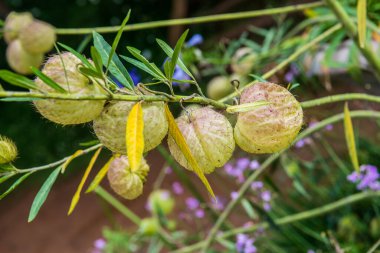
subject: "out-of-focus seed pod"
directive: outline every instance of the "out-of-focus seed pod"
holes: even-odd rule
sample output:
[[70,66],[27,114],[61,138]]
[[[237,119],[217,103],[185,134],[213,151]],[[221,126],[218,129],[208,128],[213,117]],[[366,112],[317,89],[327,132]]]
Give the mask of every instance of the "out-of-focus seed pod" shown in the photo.
[[[203,107],[189,112],[189,115],[183,115],[176,119],[176,122],[189,147],[192,154],[205,174],[206,173],[210,173],[214,171],[216,167],[222,167],[231,157],[235,147],[235,143],[233,137],[233,130],[228,120],[221,114],[208,107]],[[169,149],[175,160],[180,164],[187,169],[192,170],[186,159],[172,137],[169,134],[168,141]]]
[[207,96],[212,99],[217,100],[229,94],[233,91],[233,87],[231,83],[230,82],[230,78],[225,76],[217,76],[210,80],[210,81],[207,86]]
[[142,219],[140,224],[139,231],[144,235],[150,236],[154,235],[158,233],[160,228],[159,221],[158,222],[157,218],[151,217],[150,218],[146,218]]
[[231,60],[231,69],[232,69],[234,73],[245,76],[251,73],[255,63],[255,61],[257,57],[256,53],[250,48],[246,47],[244,47],[237,50]]
[[[55,55],[50,58],[43,67],[42,72],[56,82],[70,94],[87,95],[102,94],[101,88],[97,83],[83,75],[77,70],[78,65],[82,64],[80,60],[73,54],[67,52],[60,55]],[[39,112],[46,118],[56,123],[65,125],[86,123],[96,118],[102,111],[105,101],[101,100],[82,100],[80,101],[45,99],[34,101],[34,103]],[[44,83],[41,79],[36,78],[35,83],[43,92],[58,92]],[[61,64],[63,60],[64,66]]]
[[19,38],[24,49],[31,53],[45,53],[49,51],[53,48],[56,41],[56,36],[55,31],[53,26],[43,21],[35,20],[28,25],[24,27],[20,31]]
[[377,217],[373,218],[370,222],[370,234],[372,238],[376,239],[380,237],[380,217]]
[[0,164],[4,164],[9,163],[15,160],[17,156],[18,153],[17,148],[13,141],[6,137],[0,135]]
[[141,164],[138,170],[134,171],[131,170],[127,156],[121,156],[114,159],[111,163],[107,174],[108,178],[110,184],[112,189],[119,195],[126,199],[132,200],[136,198],[142,194],[143,190],[143,184],[149,171],[149,167],[144,158],[142,159]]
[[7,48],[6,53],[6,55],[7,61],[10,67],[16,72],[24,75],[33,73],[31,69],[32,66],[38,68],[39,68],[43,61],[43,54],[32,54],[28,52],[22,47],[21,43],[18,39],[12,41]]
[[240,104],[262,101],[266,101],[271,104],[263,106],[247,112],[242,112],[238,114],[237,122],[234,129],[234,134],[236,142],[240,148],[250,153],[270,153],[277,152],[286,148],[293,142],[302,126],[303,118],[303,112],[300,104],[288,90],[276,84],[266,82],[262,82],[254,85],[248,88],[243,91],[240,100]]
[[[93,127],[96,135],[103,144],[112,151],[121,154],[126,154],[126,150],[125,139],[126,139],[125,132],[127,118],[135,102],[121,101],[116,102],[110,102],[104,109],[100,116],[94,120]],[[163,102],[143,102],[142,105],[144,125],[143,135],[144,133],[144,153],[158,146],[166,135],[168,130],[168,123],[165,114]]]
[[18,12],[11,12],[7,17],[4,24],[4,31],[3,35],[6,42],[9,43],[18,38],[20,31],[31,23],[33,22],[33,16],[28,12],[16,13]]
[[148,199],[148,205],[151,211],[158,213],[159,211],[163,211],[161,212],[166,215],[171,213],[174,207],[174,201],[169,191],[165,190],[156,190],[151,193]]

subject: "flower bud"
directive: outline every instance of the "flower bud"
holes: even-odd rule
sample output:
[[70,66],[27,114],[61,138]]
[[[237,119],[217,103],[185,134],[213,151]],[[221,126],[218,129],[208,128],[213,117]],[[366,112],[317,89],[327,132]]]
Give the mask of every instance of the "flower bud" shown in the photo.
[[30,53],[45,53],[51,50],[54,46],[56,40],[56,36],[55,32],[54,27],[47,23],[42,21],[35,20],[31,23],[23,28],[20,32],[19,38],[23,47]]
[[170,194],[170,192],[166,190],[156,190],[151,193],[148,199],[148,205],[151,211],[157,213],[161,210],[163,214],[167,215],[171,213],[174,207],[174,201]]
[[146,218],[142,219],[140,224],[139,231],[144,235],[150,236],[154,235],[158,233],[160,228],[159,221],[158,222],[157,218],[151,217],[150,218]]
[[239,147],[249,153],[271,153],[280,151],[288,147],[293,142],[302,126],[303,118],[303,112],[300,104],[288,90],[276,84],[265,82],[260,82],[248,88],[243,91],[240,100],[240,104],[262,101],[267,101],[269,104],[247,112],[239,112],[237,122],[234,129],[234,134],[235,140]]
[[143,184],[149,171],[149,167],[144,158],[142,158],[141,165],[137,171],[132,171],[129,164],[128,158],[125,156],[121,156],[116,158],[111,162],[107,175],[112,189],[119,195],[126,199],[132,200],[136,198],[142,194],[143,190]]
[[207,86],[207,96],[212,99],[217,100],[229,94],[233,91],[233,87],[231,83],[230,82],[230,78],[229,78],[225,76],[217,76],[210,80],[210,81]]
[[12,162],[17,157],[18,151],[17,153],[17,148],[13,141],[7,138],[0,135],[0,164],[4,164]]
[[32,54],[26,51],[22,46],[19,40],[18,39],[13,41],[12,41],[7,48],[6,53],[6,55],[7,61],[9,65],[14,71],[24,75],[33,73],[31,69],[32,66],[38,68],[39,68],[43,61],[43,55],[41,54]]
[[237,50],[231,60],[231,68],[234,73],[245,76],[251,73],[254,66],[256,57],[257,57],[255,52],[250,48],[246,47],[244,47]]
[[[102,94],[101,88],[99,85],[80,73],[77,69],[78,65],[82,64],[80,60],[77,57],[70,53],[64,53],[60,55],[55,55],[50,58],[43,67],[42,72],[56,82],[70,94],[74,94],[87,95]],[[99,115],[103,108],[105,101],[101,100],[80,100],[76,101],[72,100],[61,100],[45,99],[34,101],[34,103],[39,112],[46,118],[56,123],[65,125],[72,124],[79,124],[91,121]],[[42,91],[56,93],[55,90],[43,82],[40,78],[36,78],[35,82],[38,88]],[[62,61],[64,62],[64,66],[62,65]]]
[[[135,102],[121,101],[110,102],[104,109],[99,117],[94,120],[93,125],[94,130],[101,143],[114,152],[122,154],[126,154],[126,146],[125,141],[126,137],[125,132],[126,124],[128,116]],[[142,106],[144,126],[143,132],[144,138],[144,153],[158,146],[166,135],[168,130],[168,123],[165,114],[163,102],[143,102]]]
[[6,42],[9,43],[18,38],[20,31],[31,23],[33,22],[33,17],[31,13],[27,12],[18,13],[16,12],[11,12],[7,17],[4,24],[4,31],[3,35]]
[[[176,119],[176,122],[193,156],[204,173],[210,173],[214,171],[216,167],[222,167],[231,157],[235,147],[232,128],[228,120],[221,114],[208,107],[203,107],[198,109],[190,111],[188,115],[183,115]],[[177,145],[172,137],[169,134],[168,141],[169,149],[175,160],[180,164],[187,169],[192,170],[192,169],[182,152]]]

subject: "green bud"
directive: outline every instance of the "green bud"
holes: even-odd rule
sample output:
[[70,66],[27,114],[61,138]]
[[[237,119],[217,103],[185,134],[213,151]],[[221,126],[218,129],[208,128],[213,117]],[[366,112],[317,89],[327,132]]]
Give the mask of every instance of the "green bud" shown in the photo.
[[11,162],[15,160],[16,158],[18,153],[17,148],[13,141],[6,137],[0,135],[0,164],[6,164]]
[[174,207],[174,200],[171,196],[169,191],[163,190],[156,190],[151,193],[148,199],[148,204],[153,212],[157,213],[161,210],[163,214],[167,215],[171,213]]

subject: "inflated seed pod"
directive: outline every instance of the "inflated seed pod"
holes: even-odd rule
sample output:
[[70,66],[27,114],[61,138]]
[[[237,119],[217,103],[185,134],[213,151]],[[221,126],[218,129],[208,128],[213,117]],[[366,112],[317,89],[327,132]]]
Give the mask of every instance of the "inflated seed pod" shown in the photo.
[[18,153],[17,148],[13,141],[9,139],[6,137],[0,135],[0,164],[4,164],[9,163],[16,159]]
[[53,26],[45,22],[37,20],[35,20],[20,30],[19,38],[23,47],[30,53],[45,53],[49,51],[53,48],[56,41],[56,36],[55,31]]
[[31,69],[32,66],[38,68],[39,68],[43,61],[43,54],[33,54],[28,52],[22,47],[21,42],[17,39],[11,42],[8,46],[6,52],[6,58],[9,65],[15,72],[19,73],[24,75],[34,73]]
[[167,215],[171,213],[174,207],[174,200],[171,196],[170,192],[166,190],[154,190],[149,196],[148,200],[148,204],[149,210],[154,211],[152,212],[158,213],[160,210],[163,214]]
[[230,78],[226,76],[217,76],[210,80],[210,81],[207,86],[207,96],[212,99],[216,100],[222,98],[227,95],[231,93],[233,91],[233,87],[230,81]]
[[[192,110],[187,114],[183,115],[176,119],[176,122],[189,147],[192,154],[197,161],[204,173],[210,173],[214,171],[216,167],[222,167],[231,157],[235,147],[235,143],[233,137],[233,130],[231,125],[227,119],[221,114],[208,107],[203,107],[198,109]],[[175,160],[180,164],[187,169],[192,170],[186,159],[172,137],[169,134],[168,141],[169,149]]]
[[239,147],[250,153],[271,153],[280,151],[288,147],[293,142],[301,128],[303,120],[303,112],[300,104],[288,90],[279,85],[267,82],[260,82],[248,88],[243,91],[240,100],[241,104],[267,100],[270,104],[257,108],[251,111],[238,113],[237,122],[234,129],[234,134],[235,140]]
[[[126,146],[125,141],[126,137],[125,132],[127,118],[135,102],[121,101],[111,102],[105,107],[100,116],[95,119],[93,123],[93,127],[96,135],[103,145],[104,145],[109,149],[114,152],[122,154],[126,154]],[[165,114],[163,102],[143,102],[142,106],[144,126],[143,135],[144,133],[144,153],[158,146],[166,135],[168,130],[168,123]]]
[[[60,55],[55,55],[48,59],[42,70],[42,72],[56,82],[70,94],[87,95],[102,94],[102,90],[99,85],[80,73],[77,68],[82,63],[75,55],[66,52]],[[33,101],[38,111],[46,118],[56,123],[65,125],[85,123],[91,121],[99,115],[103,108],[105,101],[101,100],[80,100],[76,101],[68,100],[64,100],[45,99],[43,100]],[[50,92],[57,93],[55,90],[43,82],[40,78],[36,78],[35,83],[39,89],[45,92]],[[61,64],[63,60],[64,66]],[[38,92],[34,90],[30,92]]]
[[18,13],[16,12],[11,12],[7,17],[4,24],[4,31],[3,35],[6,42],[9,43],[18,38],[20,31],[21,30],[28,25],[33,22],[33,17],[31,13],[27,12]]
[[142,158],[141,165],[137,171],[132,171],[129,164],[128,158],[125,156],[121,156],[116,158],[111,162],[107,175],[111,188],[119,195],[126,199],[132,200],[136,198],[142,194],[143,190],[143,184],[149,171],[149,167],[144,158]]
[[231,60],[231,68],[234,73],[245,76],[251,73],[254,66],[257,55],[256,54],[252,49],[247,47],[244,47],[237,50]]

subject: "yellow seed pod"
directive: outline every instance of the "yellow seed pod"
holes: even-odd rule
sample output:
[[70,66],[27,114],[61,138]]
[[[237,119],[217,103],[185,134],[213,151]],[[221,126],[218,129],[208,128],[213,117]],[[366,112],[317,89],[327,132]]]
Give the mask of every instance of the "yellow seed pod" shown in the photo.
[[233,87],[230,81],[230,78],[225,76],[217,76],[210,80],[210,81],[207,86],[207,96],[212,99],[217,100],[226,96],[232,92],[233,91]]
[[4,164],[9,163],[16,159],[18,153],[17,148],[13,141],[6,137],[0,135],[0,164]]
[[24,27],[20,31],[19,38],[23,47],[24,47],[26,51],[36,54],[37,53],[45,53],[49,51],[53,48],[56,41],[56,36],[55,32],[54,27],[47,23],[39,20],[35,20],[28,25]]
[[[227,119],[221,114],[208,107],[203,107],[189,112],[189,115],[183,115],[176,119],[176,122],[189,147],[192,154],[197,161],[204,173],[210,173],[214,171],[216,167],[222,167],[231,157],[235,147],[235,143],[233,137],[233,130],[231,125]],[[175,160],[180,164],[187,169],[192,170],[186,159],[172,137],[169,134],[168,141],[169,149]]]
[[43,61],[43,55],[41,54],[33,54],[26,51],[22,46],[20,40],[16,39],[11,42],[8,46],[6,52],[6,58],[9,65],[15,72],[26,75],[29,74],[33,73],[31,69],[32,66],[38,68],[39,68]]
[[[80,60],[73,54],[67,52],[60,55],[55,55],[48,59],[42,70],[42,72],[56,82],[70,94],[86,95],[102,94],[102,89],[97,83],[83,75],[78,70],[78,65],[82,64]],[[85,123],[91,121],[97,117],[101,112],[105,103],[103,100],[82,100],[80,101],[64,100],[44,99],[44,100],[33,101],[38,111],[46,118],[56,123],[64,125]],[[42,91],[46,92],[57,93],[54,89],[47,85],[40,79],[36,77],[35,83]],[[64,66],[61,64],[63,60]]]
[[234,73],[245,76],[251,73],[255,63],[255,61],[257,57],[256,53],[250,48],[246,47],[244,47],[237,50],[231,60],[231,68]]
[[280,151],[291,145],[301,128],[303,120],[303,112],[300,104],[288,90],[279,85],[267,82],[260,82],[248,88],[243,91],[240,100],[240,104],[262,101],[266,101],[271,103],[265,106],[259,107],[251,111],[238,113],[237,122],[234,129],[234,135],[237,145],[242,149],[250,153],[272,153]]
[[11,12],[7,17],[4,24],[4,31],[3,35],[6,42],[9,43],[18,38],[20,31],[31,23],[33,22],[33,17],[31,13],[27,12],[18,13],[16,12]]
[[131,171],[131,170],[127,156],[121,156],[114,159],[111,163],[107,174],[109,182],[112,188],[116,193],[124,198],[131,200],[136,198],[142,194],[143,190],[143,184],[149,171],[149,167],[144,158],[142,159],[140,167],[137,171]]
[[[126,137],[125,132],[127,118],[135,102],[121,101],[111,102],[105,107],[100,116],[93,121],[93,127],[96,135],[101,142],[103,144],[113,152],[122,154],[126,154],[126,146],[125,141]],[[167,134],[168,128],[168,123],[166,119],[163,102],[143,102],[142,104],[144,127],[143,133],[144,137],[144,152],[151,150],[159,145]]]

